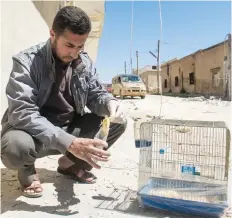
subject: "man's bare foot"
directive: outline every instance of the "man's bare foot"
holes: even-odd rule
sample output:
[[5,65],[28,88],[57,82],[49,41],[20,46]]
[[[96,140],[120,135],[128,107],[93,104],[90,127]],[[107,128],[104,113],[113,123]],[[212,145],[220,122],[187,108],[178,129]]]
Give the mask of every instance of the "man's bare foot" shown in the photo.
[[39,193],[43,191],[40,181],[33,181],[31,185],[23,190],[23,192],[28,193]]
[[96,177],[91,173],[82,169],[79,169],[81,170],[74,172],[76,173],[76,177],[81,178],[79,179],[84,179],[86,183],[90,183],[94,181],[95,179],[96,181]]
[[86,183],[90,184],[95,183],[97,178],[91,173],[83,169],[79,169],[75,167],[74,163],[65,156],[63,156],[59,158],[58,163],[59,166],[57,170],[60,173],[67,176],[70,176],[75,180],[82,183]]
[[23,195],[27,197],[38,197],[42,196],[43,189],[41,185],[41,181],[40,183],[37,173],[35,176],[34,174],[35,180],[34,179],[30,186],[24,187],[23,188],[23,184],[21,189],[23,194]]
[[93,174],[90,172],[83,169],[77,169],[74,164],[70,166],[66,168],[60,166],[57,168],[57,172],[66,176],[70,177],[75,180],[81,183],[92,184],[96,182],[97,177]]

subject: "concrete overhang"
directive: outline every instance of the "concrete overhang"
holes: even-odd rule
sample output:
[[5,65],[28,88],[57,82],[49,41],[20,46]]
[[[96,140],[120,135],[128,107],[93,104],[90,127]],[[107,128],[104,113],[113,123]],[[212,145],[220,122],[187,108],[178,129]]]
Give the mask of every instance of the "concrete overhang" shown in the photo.
[[98,50],[99,41],[102,33],[104,21],[105,9],[105,1],[91,1],[82,0],[78,1],[66,1],[66,5],[73,5],[81,8],[87,13],[91,20],[92,26],[92,30],[86,42],[85,46],[85,50],[89,55],[94,62],[96,62]]

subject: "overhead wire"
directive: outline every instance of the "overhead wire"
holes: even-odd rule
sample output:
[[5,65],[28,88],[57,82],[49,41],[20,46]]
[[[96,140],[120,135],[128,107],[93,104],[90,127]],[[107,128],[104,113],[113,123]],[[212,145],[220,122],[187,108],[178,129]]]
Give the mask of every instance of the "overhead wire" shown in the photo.
[[132,0],[131,3],[131,16],[130,31],[130,73],[134,73],[132,71],[132,49],[133,43],[132,45],[133,39],[133,30],[134,14],[134,1]]
[[[134,1],[132,0],[131,9],[131,27],[130,31],[131,29],[130,46],[130,58],[131,74],[132,72],[132,47],[133,31],[133,27],[134,11]],[[159,4],[159,10],[160,26],[160,42],[162,42],[162,28],[163,30],[162,23],[162,17],[161,2],[162,1],[158,0]],[[159,86],[158,89],[161,90],[160,96],[160,104],[159,117],[161,116],[163,101],[162,84],[160,84],[159,82]],[[158,70],[160,71],[160,58],[159,58],[158,62],[159,68]],[[161,78],[161,83],[162,83],[162,79]],[[160,76],[158,79],[160,80]],[[160,57],[160,53],[159,56]],[[161,89],[160,88],[161,86]]]
[[[162,42],[162,31],[163,27],[162,24],[163,26],[162,21],[162,15],[161,2],[162,1],[158,0],[159,4],[159,10],[160,26],[160,42]],[[161,78],[161,85],[159,82],[159,87],[157,88],[161,91],[160,94],[160,104],[159,117],[161,117],[162,108],[163,104],[163,100],[162,85],[162,75]],[[158,63],[159,61],[158,65],[159,67],[158,71],[160,72],[161,67],[160,64],[160,48],[159,51],[159,58]],[[159,79],[160,82],[160,75],[158,79]]]

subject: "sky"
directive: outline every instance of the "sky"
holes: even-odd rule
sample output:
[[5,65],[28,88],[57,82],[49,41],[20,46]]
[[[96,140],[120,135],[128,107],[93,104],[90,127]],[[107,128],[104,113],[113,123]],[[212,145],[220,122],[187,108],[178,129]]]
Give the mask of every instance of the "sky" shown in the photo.
[[124,67],[126,60],[127,64],[127,73],[131,73],[130,60],[130,52],[132,57],[132,67],[136,69],[136,51],[139,51],[139,68],[143,68],[147,65],[156,65],[156,59],[148,51],[152,51],[156,56],[157,52],[157,46],[158,40],[161,40],[160,47],[160,63],[164,62],[176,57],[180,58],[192,53],[200,49],[209,47],[225,40],[227,34],[231,32],[231,1],[161,1],[162,27],[161,27],[159,5],[159,1],[133,1],[133,16],[132,41],[131,39],[132,1],[106,1],[105,6],[105,14],[103,30],[99,43],[97,60],[95,64],[100,78],[103,82],[111,82],[112,77],[125,72]]

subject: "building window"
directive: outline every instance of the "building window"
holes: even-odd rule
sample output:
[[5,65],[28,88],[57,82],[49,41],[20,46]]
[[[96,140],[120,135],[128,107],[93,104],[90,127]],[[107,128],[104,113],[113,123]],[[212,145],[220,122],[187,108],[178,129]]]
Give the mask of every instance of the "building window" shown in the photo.
[[167,79],[165,79],[164,82],[164,88],[167,88]]
[[179,79],[177,75],[175,78],[175,87],[179,86]]
[[167,66],[167,76],[169,76],[169,63]]
[[192,73],[189,73],[189,84],[194,84],[195,83],[194,76],[194,72],[190,72]]

